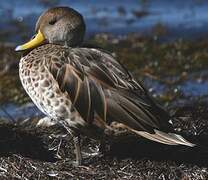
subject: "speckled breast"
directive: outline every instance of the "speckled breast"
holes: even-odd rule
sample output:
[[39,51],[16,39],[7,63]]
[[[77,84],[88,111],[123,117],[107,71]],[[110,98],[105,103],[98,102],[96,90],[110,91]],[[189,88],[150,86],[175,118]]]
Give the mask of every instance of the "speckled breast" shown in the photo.
[[22,58],[21,58],[19,66],[19,73],[20,79],[24,88],[32,100],[39,109],[45,114],[50,117],[54,119],[68,119],[71,113],[70,111],[71,103],[68,99],[66,94],[60,91],[58,85],[48,70],[42,59],[35,58],[30,55],[30,54],[26,56]]

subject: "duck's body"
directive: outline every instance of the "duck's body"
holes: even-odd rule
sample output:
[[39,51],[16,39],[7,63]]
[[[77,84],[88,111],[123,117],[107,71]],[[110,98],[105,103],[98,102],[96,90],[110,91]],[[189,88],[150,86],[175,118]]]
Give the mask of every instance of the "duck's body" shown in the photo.
[[[115,130],[110,126],[113,122],[117,122],[123,125],[126,129],[146,138],[160,143],[172,145],[180,145],[194,146],[194,145],[175,133],[170,122],[171,118],[168,113],[156,104],[150,97],[142,85],[136,81],[124,67],[109,54],[97,49],[77,47],[73,48],[65,45],[69,43],[57,45],[50,43],[35,48],[20,60],[20,79],[26,91],[39,109],[49,117],[69,128],[73,133],[84,133],[94,138],[101,137],[107,132],[112,132]],[[38,20],[38,26],[41,30],[41,20]]]
[[[104,132],[106,129],[110,130],[110,126],[113,121],[118,122],[124,125],[128,129],[138,133],[155,134],[155,130],[171,133],[174,132],[170,123],[170,117],[168,113],[155,104],[141,84],[134,79],[127,70],[123,68],[121,64],[116,61],[111,55],[96,49],[84,48],[69,48],[58,45],[47,44],[36,48],[20,60],[20,78],[24,88],[38,108],[49,117],[60,123],[64,122],[68,122],[68,127],[76,131],[83,131],[89,135],[92,133],[87,131],[88,126],[94,126],[95,130],[100,129],[100,132]],[[177,144],[180,142],[169,141],[155,136],[155,140],[167,144]],[[149,139],[153,139],[154,136],[149,136]]]

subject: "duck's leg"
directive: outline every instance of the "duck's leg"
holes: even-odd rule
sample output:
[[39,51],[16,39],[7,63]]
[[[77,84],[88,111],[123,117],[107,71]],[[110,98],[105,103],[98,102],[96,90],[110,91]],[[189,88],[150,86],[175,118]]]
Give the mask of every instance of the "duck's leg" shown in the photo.
[[73,161],[72,164],[77,167],[78,165],[79,167],[82,163],[82,158],[80,144],[80,135],[69,128],[65,123],[66,122],[62,122],[62,124],[66,130],[71,136],[72,137],[75,149],[74,150],[76,158],[76,161]]
[[80,144],[80,136],[78,135],[73,135],[72,134],[75,148],[74,150],[76,157],[75,166],[80,166],[82,163],[82,158]]
[[82,163],[82,158],[80,144],[80,135],[76,133],[71,131],[71,130],[67,128],[68,133],[69,132],[73,139],[74,147],[75,148],[74,151],[76,159],[74,162],[72,162],[75,167],[80,166]]

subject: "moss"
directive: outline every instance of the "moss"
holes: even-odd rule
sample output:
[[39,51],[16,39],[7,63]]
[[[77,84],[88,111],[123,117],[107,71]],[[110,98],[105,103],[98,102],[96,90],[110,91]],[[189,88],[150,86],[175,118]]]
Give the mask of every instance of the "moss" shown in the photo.
[[153,38],[144,38],[134,34],[118,40],[116,44],[113,44],[113,38],[111,37],[107,38],[105,33],[105,36],[97,36],[89,41],[95,44],[99,44],[102,48],[107,49],[116,53],[119,60],[127,66],[130,70],[135,72],[139,74],[143,73],[143,70],[147,71],[154,75],[161,77],[166,76],[176,76],[180,75],[185,72],[189,73],[195,71],[203,70],[207,69],[208,65],[208,54],[206,50],[208,47],[208,40],[196,40],[192,41],[178,40],[174,42],[160,42],[157,40],[153,40]]
[[15,52],[14,53],[14,48],[13,46],[9,46],[1,45],[0,48],[0,62],[1,60],[0,69],[0,102],[1,104],[10,102],[17,103],[26,103],[24,102],[28,101],[28,96],[26,96],[25,92],[22,87],[19,79],[18,72],[18,64],[20,57],[20,55]]

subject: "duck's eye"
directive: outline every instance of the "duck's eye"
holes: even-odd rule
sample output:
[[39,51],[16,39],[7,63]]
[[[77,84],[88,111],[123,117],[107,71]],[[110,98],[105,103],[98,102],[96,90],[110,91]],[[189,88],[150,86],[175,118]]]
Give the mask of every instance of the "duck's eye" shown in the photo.
[[56,19],[53,19],[49,21],[50,26],[51,25],[53,25],[58,21]]

